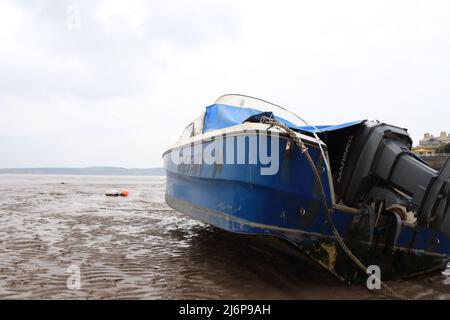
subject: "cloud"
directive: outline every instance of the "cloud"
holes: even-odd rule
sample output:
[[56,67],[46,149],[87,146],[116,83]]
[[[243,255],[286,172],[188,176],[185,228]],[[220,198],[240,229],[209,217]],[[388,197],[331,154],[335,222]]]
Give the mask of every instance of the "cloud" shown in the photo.
[[[445,1],[430,2],[390,1],[365,2],[357,1],[213,1],[130,1],[44,0],[33,1],[2,1],[0,10],[0,167],[86,165],[116,165],[132,167],[161,166],[161,154],[167,146],[174,142],[185,125],[222,94],[232,92],[244,93],[270,100],[289,108],[315,124],[329,124],[367,118],[380,120],[409,128],[415,140],[425,131],[437,133],[442,129],[449,130],[450,42],[450,4]],[[79,28],[72,28],[74,9],[79,9]]]
[[[196,49],[204,43],[217,38],[232,36],[236,29],[237,21],[233,18],[228,18],[208,1],[203,1],[194,6],[182,3],[169,8],[164,1],[103,1],[103,2],[75,1],[39,1],[34,4],[8,5],[9,11],[15,12],[15,16],[25,16],[26,22],[17,27],[17,22],[7,23],[16,25],[15,36],[10,38],[4,45],[9,48],[4,54],[0,54],[0,70],[3,75],[0,84],[3,92],[44,97],[51,95],[62,95],[90,99],[132,95],[151,89],[153,83],[157,82],[157,76],[167,67],[173,54]],[[75,7],[79,9],[80,28],[75,30],[66,27],[72,13],[66,9]],[[167,56],[161,56],[160,52],[166,48],[172,49]]]

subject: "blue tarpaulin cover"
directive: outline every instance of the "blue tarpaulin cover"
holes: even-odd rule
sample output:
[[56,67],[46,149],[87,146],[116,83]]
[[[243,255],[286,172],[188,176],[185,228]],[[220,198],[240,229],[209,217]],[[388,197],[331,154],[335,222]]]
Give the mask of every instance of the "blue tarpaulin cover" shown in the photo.
[[[244,108],[219,104],[215,104],[206,108],[203,131],[204,133],[213,130],[223,129],[228,127],[241,124],[251,117],[263,113],[263,111],[250,108]],[[274,116],[275,119],[285,124],[295,130],[310,132],[327,132],[345,128],[363,123],[361,120],[338,125],[321,125],[313,127],[309,126],[298,126],[280,117]]]

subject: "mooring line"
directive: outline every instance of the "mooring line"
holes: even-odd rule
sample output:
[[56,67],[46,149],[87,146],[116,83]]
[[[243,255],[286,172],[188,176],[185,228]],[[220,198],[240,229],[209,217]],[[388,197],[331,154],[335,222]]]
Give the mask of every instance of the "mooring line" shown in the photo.
[[[328,207],[327,199],[320,175],[306,145],[303,142],[296,132],[283,123],[271,118],[266,117],[262,117],[260,122],[274,126],[277,126],[285,130],[289,136],[299,148],[302,154],[306,157],[310,167],[313,172],[316,182],[319,187],[319,193],[321,198],[321,202],[326,214],[326,217],[332,229],[332,231],[337,241],[342,249],[353,262],[366,274],[375,278],[388,295],[396,299],[403,300],[409,300],[408,298],[396,292],[389,286],[375,275],[368,272],[367,268],[352,252],[345,243],[333,221],[331,215],[333,210]],[[320,144],[320,139],[318,143]]]

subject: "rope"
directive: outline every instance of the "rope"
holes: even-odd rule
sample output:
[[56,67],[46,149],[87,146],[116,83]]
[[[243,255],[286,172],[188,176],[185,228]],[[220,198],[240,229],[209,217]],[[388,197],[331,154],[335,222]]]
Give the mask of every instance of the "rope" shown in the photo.
[[[328,207],[327,199],[320,175],[313,160],[310,155],[308,149],[301,139],[294,131],[286,125],[276,120],[266,117],[261,118],[261,122],[273,126],[277,126],[285,130],[289,136],[299,148],[301,152],[306,158],[313,172],[316,182],[319,187],[319,191],[322,205],[325,211],[327,219],[332,229],[332,231],[336,239],[340,246],[347,255],[363,272],[369,276],[374,276],[388,295],[396,299],[403,300],[408,300],[407,298],[395,292],[392,288],[372,274],[368,272],[365,266],[352,252],[345,243],[343,239],[340,235],[332,219],[331,214],[334,211]],[[318,142],[320,145],[320,140]]]

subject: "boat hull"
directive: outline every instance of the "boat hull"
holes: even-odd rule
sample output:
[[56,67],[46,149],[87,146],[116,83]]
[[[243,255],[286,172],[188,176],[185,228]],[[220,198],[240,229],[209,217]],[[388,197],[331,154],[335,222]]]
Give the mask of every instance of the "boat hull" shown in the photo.
[[[349,258],[341,249],[334,237],[319,197],[318,187],[306,160],[298,148],[290,148],[288,138],[280,138],[278,142],[279,169],[275,175],[260,175],[262,164],[211,164],[199,163],[195,164],[177,163],[173,161],[173,153],[185,153],[189,149],[192,154],[192,159],[196,157],[192,144],[169,150],[164,155],[164,165],[166,172],[166,202],[174,209],[187,215],[221,229],[236,233],[277,236],[288,241],[297,247],[299,251],[341,279],[349,282],[363,277]],[[355,214],[335,209],[332,215],[334,223],[356,256],[366,264],[380,266],[384,276],[395,274],[408,275],[430,271],[443,268],[447,263],[450,250],[450,241],[436,231],[403,226],[396,244],[390,246],[381,235],[373,241],[366,239],[351,239],[351,230],[355,220]],[[309,151],[320,172],[329,207],[333,207],[332,186],[329,173],[325,168],[318,145],[310,144]],[[203,151],[210,143],[226,144],[228,139],[237,139],[232,136],[219,136],[209,141],[201,141]],[[250,134],[245,132],[237,134],[249,138]],[[250,145],[245,145],[245,153],[250,152]]]

